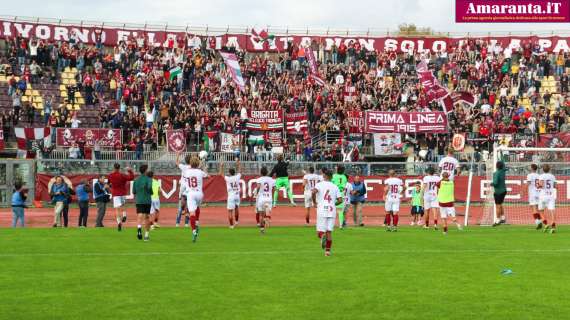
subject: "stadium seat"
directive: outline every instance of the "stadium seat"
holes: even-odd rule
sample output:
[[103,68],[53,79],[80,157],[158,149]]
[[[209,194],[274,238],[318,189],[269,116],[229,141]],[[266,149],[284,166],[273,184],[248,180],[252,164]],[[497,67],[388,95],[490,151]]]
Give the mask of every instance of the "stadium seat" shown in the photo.
[[69,103],[66,105],[66,109],[67,109],[71,111],[73,109],[73,105]]
[[64,72],[70,72],[71,68],[68,66],[69,67],[65,67]]
[[0,82],[6,82],[7,81],[7,77],[3,75],[0,75]]
[[26,88],[28,89],[32,89],[31,83],[28,82]]
[[81,93],[77,91],[74,93],[74,97],[76,98],[80,98],[81,97]]
[[73,110],[77,111],[81,110],[80,105],[78,104],[74,104],[73,106]]
[[24,95],[24,96],[21,97],[21,101],[23,102],[27,102],[30,101],[29,96]]
[[67,89],[65,85],[61,84],[60,83],[59,89],[63,91],[67,91]]

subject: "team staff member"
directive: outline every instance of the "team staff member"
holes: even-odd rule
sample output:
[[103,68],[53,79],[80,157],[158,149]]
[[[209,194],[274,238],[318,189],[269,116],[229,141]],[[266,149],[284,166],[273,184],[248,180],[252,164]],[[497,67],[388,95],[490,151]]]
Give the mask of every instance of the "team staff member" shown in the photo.
[[[122,223],[125,223],[127,218],[127,212],[125,206],[126,202],[127,188],[128,182],[134,180],[134,173],[131,168],[127,167],[127,173],[125,174],[120,172],[120,164],[115,162],[114,166],[114,170],[108,177],[108,182],[111,187],[111,191],[113,198],[113,206],[116,212],[116,216],[117,228],[120,232],[122,228]],[[121,214],[121,207],[122,209],[122,217]]]
[[295,206],[295,204],[290,186],[288,175],[288,169],[289,161],[284,161],[284,157],[280,154],[277,159],[278,161],[276,165],[273,168],[269,176],[276,178],[275,189],[273,195],[273,206],[276,206],[278,197],[278,193],[280,189],[285,188],[289,199],[291,204]]
[[496,208],[496,214],[494,226],[500,225],[506,222],[504,211],[503,204],[507,191],[505,181],[505,177],[506,171],[504,163],[505,162],[499,161],[496,164],[496,170],[493,175],[492,186],[494,189],[494,197]]
[[83,179],[76,188],[76,192],[80,214],[79,213],[78,227],[86,227],[88,217],[89,203],[89,195],[92,191],[87,182],[87,180]]
[[93,192],[93,196],[96,203],[97,208],[97,212],[96,223],[95,227],[103,227],[103,220],[106,213],[106,206],[110,199],[110,194],[109,196],[110,189],[109,185],[105,182],[106,178],[104,175],[100,175],[97,182],[95,183]]
[[361,180],[360,176],[356,175],[352,184],[351,183],[350,201],[353,206],[353,221],[355,226],[364,226],[362,210],[366,195],[366,189],[365,185]]
[[24,210],[26,207],[25,200],[26,202],[28,190],[24,188],[24,184],[19,181],[15,181],[15,190],[12,196],[11,203],[13,214],[13,218],[12,227],[16,227],[19,219],[20,223],[20,227],[24,227]]
[[137,216],[137,238],[141,241],[143,239],[142,230],[142,226],[144,223],[145,232],[144,237],[144,241],[148,241],[149,239],[150,222],[149,217],[151,207],[152,183],[152,179],[147,176],[148,165],[144,164],[140,166],[139,170],[141,174],[138,178],[134,180],[133,187],[133,192],[135,196],[135,200]]

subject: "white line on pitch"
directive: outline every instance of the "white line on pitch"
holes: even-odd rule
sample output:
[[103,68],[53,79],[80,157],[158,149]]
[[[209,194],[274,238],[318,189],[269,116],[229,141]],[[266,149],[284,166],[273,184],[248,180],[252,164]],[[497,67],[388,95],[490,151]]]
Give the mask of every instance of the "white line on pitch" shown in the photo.
[[[180,256],[203,255],[277,255],[300,254],[315,254],[321,250],[302,250],[300,251],[212,251],[196,252],[192,251],[184,252],[118,252],[114,253],[110,252],[75,253],[0,253],[0,257],[74,257],[107,256],[111,257],[116,256]],[[570,248],[568,249],[474,249],[458,250],[454,249],[412,250],[336,250],[335,253],[340,254],[397,254],[401,253],[412,254],[436,254],[469,253],[473,254],[514,253],[553,254],[570,253]]]

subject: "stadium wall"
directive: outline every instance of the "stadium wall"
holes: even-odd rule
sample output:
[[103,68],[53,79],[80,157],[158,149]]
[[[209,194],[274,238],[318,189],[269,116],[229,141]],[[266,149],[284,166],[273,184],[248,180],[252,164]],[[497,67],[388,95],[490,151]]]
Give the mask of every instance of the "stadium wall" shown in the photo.
[[[220,176],[212,176],[204,181],[204,202],[222,202],[226,200],[226,187],[225,180]],[[161,181],[163,192],[161,196],[161,202],[177,202],[178,198],[180,179],[180,175],[156,175],[155,178]],[[383,182],[388,176],[367,176],[362,178],[368,190],[367,200],[371,202],[382,202],[383,190]],[[522,202],[527,200],[526,195],[523,191],[525,177],[509,177],[507,184],[509,191],[506,201]],[[486,200],[490,182],[485,176],[474,176],[473,181],[471,202],[479,202]],[[35,200],[49,201],[49,187],[55,176],[44,174],[38,174],[36,180],[36,187]],[[458,202],[463,202],[467,199],[468,176],[455,177],[456,189],[455,195]],[[255,187],[254,180],[257,176],[243,176],[241,181],[242,197],[244,201],[252,198],[252,193]],[[303,199],[302,176],[290,177],[290,181],[295,199],[299,200]],[[77,185],[83,178],[95,183],[98,175],[70,175],[65,177],[68,184]],[[406,188],[405,197],[409,200],[409,192],[408,188],[421,179],[421,176],[402,176]],[[558,184],[565,184],[564,192],[558,194],[559,200],[565,202],[569,200],[570,180],[560,180]],[[286,195],[283,189],[280,193],[281,200]],[[132,190],[127,198],[133,199]]]

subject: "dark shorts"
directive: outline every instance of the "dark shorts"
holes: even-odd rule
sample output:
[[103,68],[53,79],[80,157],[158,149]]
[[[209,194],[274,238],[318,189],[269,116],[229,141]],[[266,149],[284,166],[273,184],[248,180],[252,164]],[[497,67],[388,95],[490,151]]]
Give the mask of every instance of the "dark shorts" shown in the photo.
[[423,217],[424,211],[423,207],[419,206],[412,206],[411,210],[411,214],[414,215],[422,215]]
[[149,204],[136,204],[136,210],[137,214],[146,214],[146,215],[150,214],[151,205]]
[[503,192],[505,193],[496,194],[495,192],[494,197],[495,204],[501,205],[502,204],[503,204],[505,197],[507,193],[508,192]]

